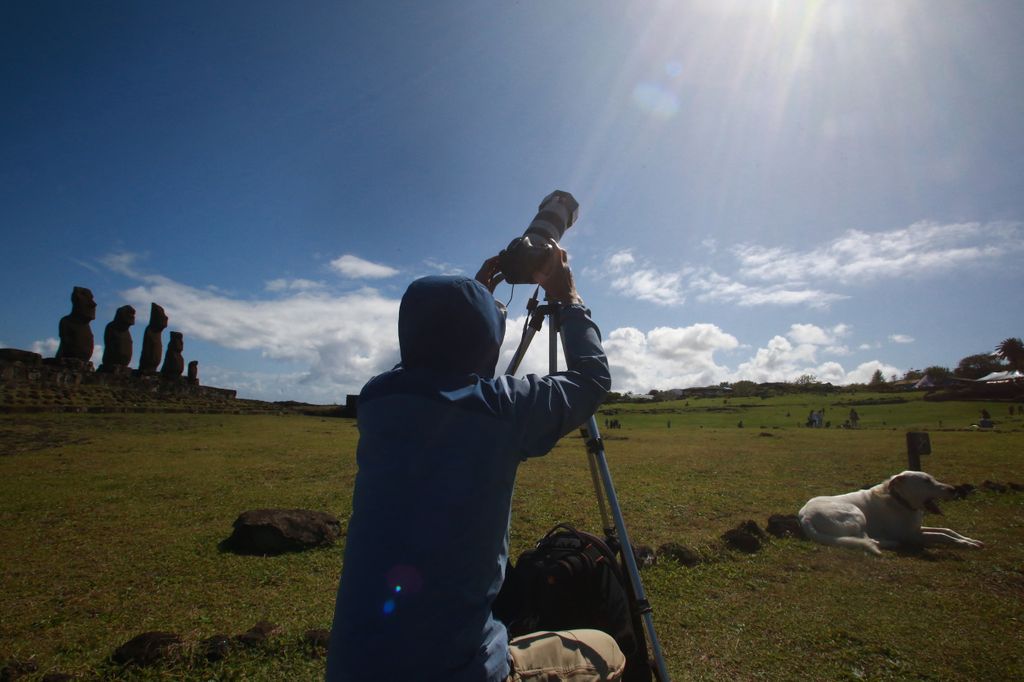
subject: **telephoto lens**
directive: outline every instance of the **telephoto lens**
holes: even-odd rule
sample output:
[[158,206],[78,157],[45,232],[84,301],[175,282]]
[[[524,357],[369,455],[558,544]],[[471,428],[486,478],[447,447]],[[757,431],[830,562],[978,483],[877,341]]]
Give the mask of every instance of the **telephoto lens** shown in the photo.
[[559,190],[556,190],[543,199],[538,208],[538,212],[525,232],[523,236],[536,235],[549,238],[559,242],[567,229],[572,226],[578,217],[579,204],[570,193]]
[[577,220],[579,207],[578,203],[570,193],[556,189],[541,201],[538,212],[522,236],[515,239],[499,255],[499,268],[505,280],[511,284],[535,283],[534,274],[542,268],[553,246],[548,240],[560,241],[565,232]]

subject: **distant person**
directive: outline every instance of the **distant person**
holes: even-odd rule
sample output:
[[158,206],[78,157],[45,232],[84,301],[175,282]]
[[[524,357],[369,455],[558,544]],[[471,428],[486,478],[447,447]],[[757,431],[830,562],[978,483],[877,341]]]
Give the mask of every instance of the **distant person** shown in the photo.
[[857,428],[859,424],[859,415],[857,411],[853,408],[851,408],[848,416],[849,422],[852,428]]
[[498,273],[496,257],[486,261],[476,278],[433,276],[413,281],[402,298],[397,325],[402,364],[366,383],[359,397],[358,471],[325,673],[328,681],[388,681],[503,682],[519,671],[547,680],[619,679],[626,661],[611,635],[595,630],[537,633],[509,641],[505,625],[495,619],[490,608],[501,587],[508,555],[511,500],[518,466],[525,458],[544,455],[563,437],[591,416],[610,390],[610,373],[598,331],[576,290],[565,252],[555,248],[543,271],[534,274],[550,301],[561,302],[561,335],[568,370],[544,376],[494,376],[505,327],[505,314],[492,295]]

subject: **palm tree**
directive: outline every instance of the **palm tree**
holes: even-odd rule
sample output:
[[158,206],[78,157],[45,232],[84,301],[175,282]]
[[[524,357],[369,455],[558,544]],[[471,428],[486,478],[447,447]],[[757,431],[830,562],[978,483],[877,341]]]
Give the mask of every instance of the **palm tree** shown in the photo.
[[1011,337],[1004,340],[997,345],[995,353],[1004,360],[1008,362],[1013,369],[1024,371],[1024,342],[1019,338],[1015,338]]

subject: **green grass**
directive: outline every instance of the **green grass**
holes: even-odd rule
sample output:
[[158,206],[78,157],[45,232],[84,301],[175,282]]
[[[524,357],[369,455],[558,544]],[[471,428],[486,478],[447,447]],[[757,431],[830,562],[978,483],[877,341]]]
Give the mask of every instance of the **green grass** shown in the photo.
[[[856,430],[796,428],[809,409],[826,406],[826,416],[848,413],[847,395],[747,399],[609,406],[624,428],[605,432],[608,462],[634,544],[682,543],[699,550],[710,561],[691,569],[666,560],[642,572],[673,680],[793,679],[1021,679],[1024,668],[1024,493],[981,493],[946,505],[944,524],[988,543],[983,551],[940,550],[875,557],[795,540],[775,540],[751,557],[726,551],[718,536],[751,518],[763,527],[770,513],[793,513],[812,495],[843,492],[880,481],[906,465],[904,433],[908,428],[930,428],[933,454],[924,457],[924,468],[946,482],[1024,481],[1024,422],[1007,419],[1005,406],[987,406],[999,424],[995,433],[951,430],[976,420],[981,403],[910,403],[858,407],[864,428]],[[52,670],[116,679],[319,679],[324,665],[300,639],[305,629],[329,627],[343,547],[275,557],[238,556],[217,550],[241,510],[268,506],[317,508],[348,519],[357,435],[353,421],[291,415],[5,415],[0,422],[0,659],[34,660],[33,680]],[[517,554],[560,520],[598,531],[600,522],[582,446],[575,436],[564,439],[549,456],[523,464],[514,501],[512,545]],[[150,669],[120,668],[105,661],[114,648],[145,629],[182,633],[187,647],[175,663]],[[282,632],[263,650],[241,651],[214,665],[190,654],[199,641],[216,633],[239,634],[262,618],[279,624]]]

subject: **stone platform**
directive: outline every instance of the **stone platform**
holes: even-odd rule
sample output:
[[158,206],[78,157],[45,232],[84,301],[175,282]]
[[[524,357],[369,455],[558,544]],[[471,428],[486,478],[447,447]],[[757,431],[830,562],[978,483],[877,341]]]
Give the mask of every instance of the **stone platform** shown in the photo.
[[270,408],[272,404],[237,399],[235,390],[203,386],[184,377],[169,377],[154,373],[143,373],[123,367],[116,367],[111,371],[96,371],[91,362],[69,359],[44,359],[39,354],[17,349],[0,349],[0,412],[70,411],[75,412],[220,412],[263,411]]

